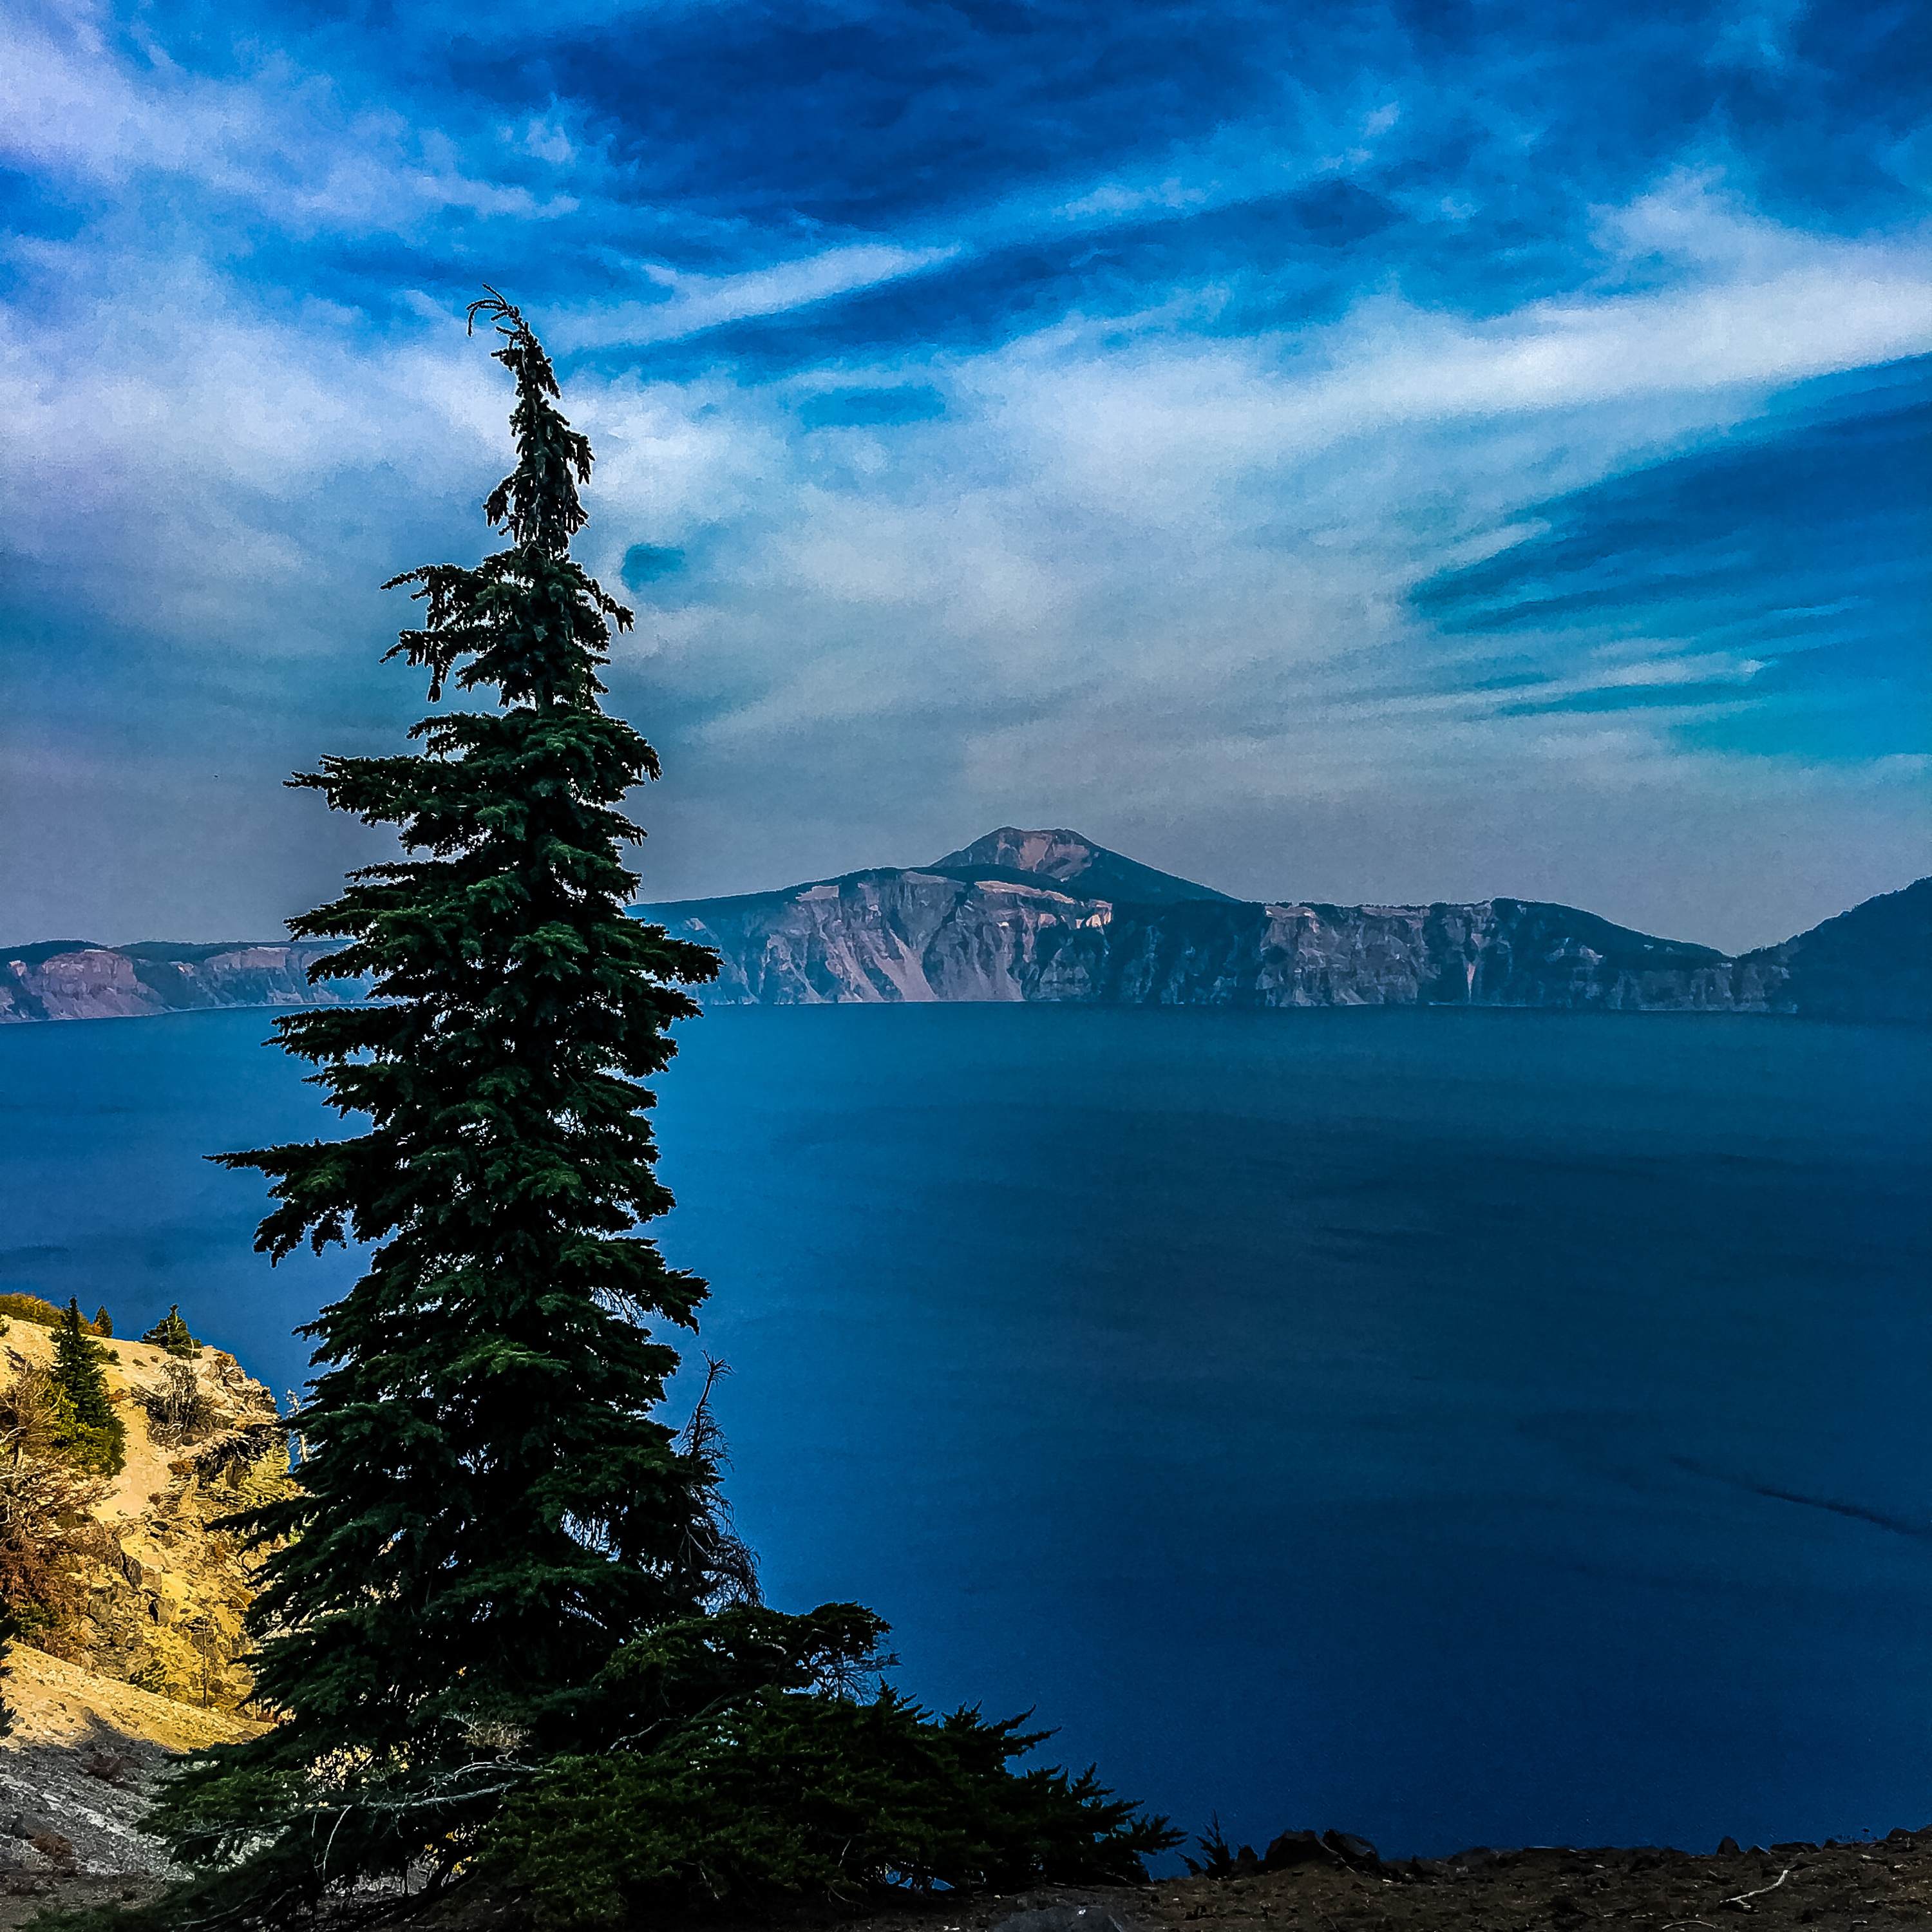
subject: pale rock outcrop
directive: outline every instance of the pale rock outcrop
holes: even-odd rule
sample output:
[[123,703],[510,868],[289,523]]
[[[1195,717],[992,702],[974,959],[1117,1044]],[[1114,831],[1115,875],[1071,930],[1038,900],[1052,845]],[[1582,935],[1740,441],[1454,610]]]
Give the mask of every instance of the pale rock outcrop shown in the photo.
[[[268,1714],[248,1708],[253,1688],[242,1620],[254,1594],[258,1561],[215,1521],[249,1502],[287,1492],[287,1445],[272,1395],[225,1352],[210,1347],[185,1364],[199,1400],[190,1441],[158,1441],[142,1396],[160,1393],[172,1359],[154,1345],[115,1339],[104,1366],[110,1395],[127,1427],[127,1462],[94,1510],[101,1532],[83,1608],[54,1656],[18,1640],[7,1648],[3,1695],[15,1714],[13,1731],[0,1741],[0,1898],[58,1894],[68,1904],[93,1904],[117,1895],[89,1885],[124,1877],[150,1885],[170,1873],[163,1846],[139,1828],[169,1765],[183,1752],[258,1735]],[[52,1332],[14,1316],[0,1337],[0,1373],[52,1360]]]
[[0,1022],[146,1016],[215,1007],[344,1004],[366,997],[368,987],[360,981],[308,980],[308,968],[335,949],[326,944],[177,945],[154,941],[114,949],[77,942],[50,941],[0,952]]
[[[90,1671],[199,1708],[230,1712],[246,1706],[254,1690],[242,1618],[254,1595],[259,1558],[244,1551],[238,1534],[215,1525],[248,1504],[289,1492],[287,1437],[271,1391],[244,1372],[231,1354],[210,1347],[184,1364],[203,1403],[203,1424],[186,1443],[160,1442],[142,1397],[158,1393],[172,1358],[155,1345],[115,1338],[104,1366],[110,1392],[127,1430],[127,1462],[95,1510],[109,1545],[87,1575],[88,1599],[71,1637],[78,1652],[70,1660]],[[0,1372],[10,1373],[23,1362],[51,1364],[52,1333],[16,1317],[0,1341]]]

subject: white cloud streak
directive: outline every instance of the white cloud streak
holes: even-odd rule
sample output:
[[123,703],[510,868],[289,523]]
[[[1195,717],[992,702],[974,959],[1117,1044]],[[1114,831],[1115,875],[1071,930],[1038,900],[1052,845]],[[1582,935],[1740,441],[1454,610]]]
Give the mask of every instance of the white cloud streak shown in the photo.
[[454,145],[434,130],[418,130],[394,110],[352,108],[324,76],[302,72],[280,56],[268,57],[242,80],[221,81],[181,70],[151,46],[147,71],[132,70],[109,46],[98,8],[79,4],[63,10],[52,27],[15,8],[0,14],[8,56],[0,64],[0,156],[16,167],[101,187],[124,188],[143,172],[186,178],[218,194],[268,210],[295,232],[350,226],[392,232],[444,208],[527,220],[567,214],[578,204],[567,195],[538,196],[522,185],[493,182],[466,171]]
[[636,278],[664,291],[656,303],[629,301],[565,312],[550,328],[556,348],[566,351],[620,345],[640,346],[676,340],[728,322],[780,314],[903,278],[951,260],[959,252],[954,248],[908,248],[866,243],[836,248],[756,270],[727,276],[704,276],[647,261],[635,265]]

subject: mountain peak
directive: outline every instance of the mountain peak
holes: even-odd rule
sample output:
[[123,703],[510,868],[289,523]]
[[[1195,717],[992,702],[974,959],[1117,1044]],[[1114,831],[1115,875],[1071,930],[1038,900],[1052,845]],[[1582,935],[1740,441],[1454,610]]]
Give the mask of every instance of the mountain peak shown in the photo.
[[1088,870],[1100,856],[1115,856],[1067,828],[1034,830],[1004,826],[942,857],[936,865],[944,867],[994,866],[1033,873],[1064,883]]
[[1150,904],[1166,904],[1187,901],[1226,901],[1227,894],[1148,866],[1100,846],[1069,828],[1027,829],[1001,826],[934,862],[932,870],[1029,875],[1043,879],[1093,899]]

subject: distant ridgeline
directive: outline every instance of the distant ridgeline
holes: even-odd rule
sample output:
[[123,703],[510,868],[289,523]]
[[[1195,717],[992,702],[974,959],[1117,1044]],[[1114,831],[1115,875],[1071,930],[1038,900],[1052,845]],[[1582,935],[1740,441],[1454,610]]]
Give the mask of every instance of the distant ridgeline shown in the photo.
[[[1711,948],[1646,936],[1568,906],[1510,899],[1410,907],[1243,902],[1112,853],[1070,831],[1001,829],[925,868],[870,869],[766,893],[634,907],[632,913],[718,951],[721,974],[697,996],[712,1004],[991,1001],[1286,1007],[1403,1005],[1730,1012],[1932,1024],[1932,878],[1871,901],[1782,944],[1732,958]],[[308,982],[305,970],[328,944],[140,944],[116,948],[54,940],[0,952],[0,1021],[152,1015],[208,1007],[332,1005],[364,997],[362,982]]]
[[302,1006],[350,1003],[364,997],[368,988],[359,982],[329,981],[312,987],[305,978],[308,966],[334,949],[330,944],[229,943],[196,945],[149,941],[112,949],[77,940],[52,940],[0,951],[0,1021],[143,1016],[214,1007]]
[[710,1004],[1002,1001],[1276,1007],[1411,1005],[1758,1012],[1921,1022],[1932,1021],[1932,878],[1874,900],[1782,944],[1732,958],[1708,947],[1648,937],[1567,906],[1504,898],[1468,904],[1340,907],[1317,903],[1245,902],[1119,856],[1069,831],[1002,829],[924,868],[862,871],[768,893],[634,907],[634,914],[718,951],[721,974],[696,994]]

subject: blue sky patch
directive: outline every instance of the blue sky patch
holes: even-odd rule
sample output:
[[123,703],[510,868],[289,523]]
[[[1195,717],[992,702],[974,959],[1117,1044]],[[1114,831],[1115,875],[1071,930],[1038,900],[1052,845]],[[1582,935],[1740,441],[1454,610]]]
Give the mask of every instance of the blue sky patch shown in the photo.
[[682,548],[639,543],[631,545],[624,554],[621,570],[621,580],[628,588],[639,592],[682,569],[686,557]]
[[945,401],[938,390],[928,386],[908,386],[902,387],[833,391],[809,398],[798,408],[799,421],[806,429],[890,427],[933,420],[946,414]]

